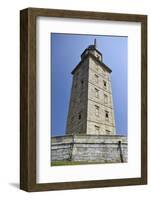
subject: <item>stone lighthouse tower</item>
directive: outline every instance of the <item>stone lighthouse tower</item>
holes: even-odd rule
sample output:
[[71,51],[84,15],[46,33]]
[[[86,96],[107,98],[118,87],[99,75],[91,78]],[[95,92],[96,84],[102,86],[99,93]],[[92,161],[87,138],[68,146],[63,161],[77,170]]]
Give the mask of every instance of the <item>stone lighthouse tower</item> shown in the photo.
[[103,63],[103,56],[97,48],[96,43],[96,38],[93,45],[88,46],[81,55],[81,59],[78,65],[74,68],[72,72],[73,78],[72,84],[70,101],[66,129],[66,134],[77,135],[83,134],[90,135],[115,135],[116,133],[114,114],[113,101],[111,83],[110,75],[112,71],[107,65]]

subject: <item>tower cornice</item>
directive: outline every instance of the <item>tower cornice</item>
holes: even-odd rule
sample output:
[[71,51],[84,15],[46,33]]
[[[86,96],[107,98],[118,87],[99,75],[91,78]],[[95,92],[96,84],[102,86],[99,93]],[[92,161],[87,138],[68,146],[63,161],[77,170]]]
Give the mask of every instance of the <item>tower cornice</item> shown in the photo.
[[104,69],[105,69],[110,73],[113,71],[105,64],[101,61],[97,59],[94,55],[89,52],[87,52],[89,53],[85,55],[84,59],[81,60],[78,64],[73,70],[71,73],[72,74],[76,73],[75,72],[85,60],[86,58],[90,57],[96,62],[101,66],[99,67],[104,67]]

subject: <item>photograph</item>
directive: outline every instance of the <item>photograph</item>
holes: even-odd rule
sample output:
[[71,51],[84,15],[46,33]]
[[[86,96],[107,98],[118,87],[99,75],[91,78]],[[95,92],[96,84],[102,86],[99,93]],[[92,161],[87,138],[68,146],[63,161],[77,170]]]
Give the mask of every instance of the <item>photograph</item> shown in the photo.
[[128,161],[128,119],[127,121],[128,109],[127,79],[128,73],[128,36],[118,35],[117,36],[107,35],[71,34],[69,33],[51,33],[50,36],[51,60],[50,64],[51,72],[51,132],[50,136],[51,140],[50,149],[51,147],[50,166],[78,165],[87,164],[92,164],[125,163]]

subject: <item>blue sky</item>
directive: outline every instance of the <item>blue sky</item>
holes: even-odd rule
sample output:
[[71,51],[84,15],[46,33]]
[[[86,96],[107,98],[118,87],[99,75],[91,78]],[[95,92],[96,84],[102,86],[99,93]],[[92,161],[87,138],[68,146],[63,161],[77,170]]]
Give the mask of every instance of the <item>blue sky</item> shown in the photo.
[[112,88],[115,116],[116,130],[117,134],[123,135],[127,135],[127,64],[128,60],[127,56],[128,46],[128,37],[112,36],[81,35],[73,34],[65,34],[51,33],[51,78],[52,89],[51,94],[52,103],[51,104],[52,108],[51,119],[51,124],[52,126],[51,131],[51,135],[55,136],[58,135],[64,135],[65,133],[66,123],[69,103],[70,97],[70,93],[72,81],[72,77],[71,72],[74,68],[80,61],[80,56],[85,49],[89,45],[94,43],[95,37],[97,41],[97,48],[103,55],[103,61],[107,66],[111,68],[112,72],[111,74]]

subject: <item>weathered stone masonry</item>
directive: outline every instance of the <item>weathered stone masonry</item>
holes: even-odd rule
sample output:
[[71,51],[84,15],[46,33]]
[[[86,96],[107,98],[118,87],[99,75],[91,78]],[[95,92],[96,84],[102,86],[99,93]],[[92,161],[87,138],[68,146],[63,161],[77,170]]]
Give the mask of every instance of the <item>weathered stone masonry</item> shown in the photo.
[[89,135],[72,135],[68,136],[60,136],[52,138],[51,159],[53,161],[58,161],[62,160],[71,161],[86,161],[91,162],[93,161],[103,163],[107,163],[126,162],[127,160],[127,142],[125,137],[123,136],[117,136]]

